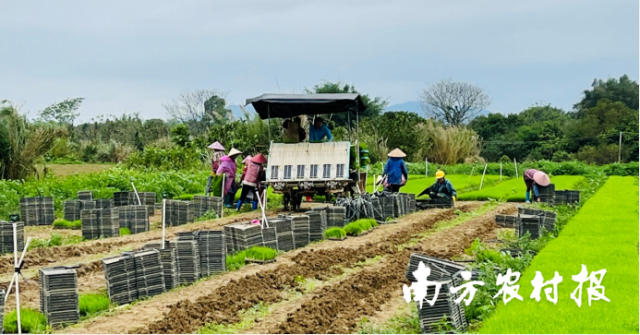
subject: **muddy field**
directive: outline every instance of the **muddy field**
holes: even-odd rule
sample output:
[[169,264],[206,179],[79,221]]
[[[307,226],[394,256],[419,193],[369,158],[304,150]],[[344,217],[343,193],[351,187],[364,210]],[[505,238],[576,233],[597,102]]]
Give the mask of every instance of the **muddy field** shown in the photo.
[[[363,317],[373,321],[383,322],[393,316],[395,311],[406,306],[402,296],[402,284],[406,283],[404,274],[411,252],[421,252],[443,258],[460,256],[475,238],[494,239],[497,229],[494,222],[494,214],[512,214],[517,211],[514,204],[502,204],[481,215],[476,215],[457,225],[443,229],[435,229],[438,224],[459,218],[455,211],[472,212],[482,206],[482,202],[462,202],[453,209],[430,210],[411,214],[399,219],[397,224],[382,225],[366,235],[349,238],[343,241],[324,241],[280,255],[275,263],[263,265],[248,265],[237,271],[227,272],[131,305],[123,306],[70,327],[53,331],[64,333],[193,333],[208,324],[233,325],[243,322],[244,327],[235,331],[250,333],[356,333]],[[146,233],[86,242],[76,245],[37,249],[27,252],[23,272],[30,281],[21,283],[21,301],[24,307],[39,309],[38,269],[45,266],[78,265],[78,283],[80,292],[95,292],[107,288],[100,260],[107,256],[142,247],[146,243],[161,239],[161,231],[153,230]],[[221,229],[225,224],[250,220],[257,213],[245,213],[235,216],[167,229],[167,239],[174,237],[177,232],[204,229]],[[6,255],[0,258],[0,286],[7,286],[14,257]],[[265,316],[247,321],[246,311],[259,304],[266,307]],[[14,305],[13,296],[7,301],[7,310],[11,310]],[[38,237],[47,235],[46,229],[37,228]]]

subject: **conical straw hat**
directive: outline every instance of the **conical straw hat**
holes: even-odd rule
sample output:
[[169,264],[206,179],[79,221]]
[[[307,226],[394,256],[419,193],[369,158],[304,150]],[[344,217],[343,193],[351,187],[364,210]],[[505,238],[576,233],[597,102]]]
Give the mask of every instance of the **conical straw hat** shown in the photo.
[[210,149],[218,151],[225,151],[225,148],[217,141],[206,147],[209,149]]
[[388,157],[397,158],[402,158],[406,157],[406,154],[398,148],[397,148],[393,150],[388,154]]
[[538,171],[534,173],[533,178],[536,184],[537,184],[544,187],[548,186],[550,184],[550,180],[549,176],[545,173],[541,171]]
[[253,157],[252,162],[259,164],[263,164],[267,163],[267,160],[265,156],[264,156],[260,153],[257,154],[257,155]]
[[236,156],[240,154],[242,154],[242,152],[237,149],[234,148],[233,147],[227,156],[229,157]]

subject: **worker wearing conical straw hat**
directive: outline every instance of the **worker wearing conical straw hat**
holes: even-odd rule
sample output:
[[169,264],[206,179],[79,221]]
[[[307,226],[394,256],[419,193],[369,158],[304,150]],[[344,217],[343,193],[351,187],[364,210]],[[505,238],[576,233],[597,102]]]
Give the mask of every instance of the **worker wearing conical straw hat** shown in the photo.
[[234,148],[232,148],[228,155],[222,157],[220,165],[217,171],[217,175],[225,175],[225,183],[223,192],[222,196],[225,197],[225,207],[231,207],[235,198],[235,194],[238,188],[235,181],[237,166],[235,160],[242,152]]
[[252,208],[253,210],[257,209],[258,200],[259,200],[258,191],[260,187],[260,183],[266,179],[263,165],[267,163],[266,157],[259,153],[254,156],[248,164],[247,170],[242,181],[242,189],[239,201],[238,202],[236,210],[239,211],[243,203],[249,194],[253,194],[253,201]]
[[427,188],[418,195],[418,197],[427,194],[433,199],[440,198],[445,198],[455,200],[456,202],[457,192],[452,184],[449,180],[445,178],[445,174],[443,170],[438,169],[435,176],[437,180],[431,186]]
[[398,148],[396,148],[388,154],[389,159],[386,164],[383,173],[386,179],[386,184],[391,192],[399,192],[400,188],[405,185],[408,179],[408,171],[405,163],[402,159],[407,155]]
[[219,167],[221,158],[225,155],[225,148],[217,141],[206,147],[213,151],[211,159],[211,174],[208,178],[207,185],[205,192],[205,195],[209,195],[211,193],[216,196],[219,196],[222,192],[220,187],[222,178],[217,175],[217,171]]
[[545,173],[541,171],[534,169],[528,169],[524,172],[523,176],[526,187],[527,187],[525,197],[526,195],[526,202],[530,204],[530,192],[533,191],[535,201],[540,202],[540,198],[539,187],[545,187],[550,184],[550,180],[549,176]]

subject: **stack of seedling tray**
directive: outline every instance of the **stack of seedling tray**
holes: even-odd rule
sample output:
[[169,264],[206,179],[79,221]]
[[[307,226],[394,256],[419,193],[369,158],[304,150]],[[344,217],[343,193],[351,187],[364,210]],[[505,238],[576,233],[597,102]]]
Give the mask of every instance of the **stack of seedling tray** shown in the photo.
[[224,226],[224,230],[225,234],[228,252],[232,252],[244,250],[256,246],[263,246],[262,230],[261,226],[246,222],[244,223],[236,223]]
[[[141,204],[147,207],[148,213],[151,217],[154,215],[156,196],[155,192],[137,192],[140,199]],[[137,197],[135,192],[129,192],[129,204],[134,205],[141,205],[138,201],[138,197]]]
[[[0,220],[0,254],[10,253],[14,253],[14,246],[13,223]],[[23,222],[16,222],[17,247],[20,252],[24,249],[24,226]]]
[[206,212],[211,211],[215,211],[218,217],[220,217],[223,209],[223,197],[212,197],[214,196],[209,197],[200,195],[194,195],[193,199],[194,205],[194,216],[199,217],[203,216]]
[[394,198],[393,198],[389,196],[381,196],[379,198],[382,210],[382,219],[379,221],[384,221],[388,218],[393,218],[397,217],[396,211],[395,210],[396,206],[394,206]]
[[141,233],[144,232],[149,231],[149,221],[148,212],[146,206],[134,205],[129,206],[125,206],[119,207],[113,210],[118,210],[119,220],[119,227],[129,229],[131,234]]
[[92,209],[99,209],[96,204],[96,201],[90,200],[84,200],[79,202],[81,202],[81,210]]
[[166,216],[165,223],[169,226],[177,226],[185,224],[194,222],[194,203],[190,201],[171,200],[167,200],[165,206],[165,210]]
[[524,236],[528,231],[532,239],[536,239],[540,237],[541,230],[542,226],[540,216],[535,215],[519,214],[519,218],[517,232],[518,230],[518,236],[520,237]]
[[431,269],[431,278],[441,278],[455,274],[461,271],[465,270],[465,266],[457,263],[429,256],[424,254],[412,253],[410,259],[405,275],[406,279],[413,282],[417,281],[413,274],[413,272],[417,270],[420,262],[422,262]]
[[178,286],[179,280],[179,275],[177,270],[176,255],[176,250],[170,246],[170,242],[165,240],[165,248],[163,249],[161,243],[150,243],[145,245],[145,249],[154,249],[159,251],[160,255],[165,286],[166,291],[170,290]]
[[419,312],[419,316],[422,333],[439,333],[439,326],[444,316],[451,327],[453,327],[456,333],[464,333],[468,326],[462,305],[454,302],[459,296],[459,291],[456,294],[450,293],[450,288],[458,286],[461,282],[457,277],[445,277],[437,281],[441,284],[437,299],[432,307],[426,300],[432,300],[436,293],[435,286],[428,286],[427,291],[427,295],[422,302],[422,309],[418,303]]
[[289,251],[295,249],[295,243],[292,224],[291,221],[286,219],[282,217],[275,219],[270,219],[269,222],[270,226],[276,228],[277,239],[277,243],[278,251]]
[[224,231],[216,230],[204,230],[196,233],[195,236],[198,242],[200,259],[200,273],[201,277],[209,276],[214,274],[218,274],[226,271],[226,254],[225,235]]
[[576,190],[556,190],[555,193],[555,204],[562,205],[569,204],[574,205],[572,204],[580,203],[580,191]]
[[81,209],[82,210],[83,209],[81,201],[72,200],[68,200],[64,202],[63,210],[64,208],[64,219],[69,221],[73,221],[80,220]]
[[327,225],[329,227],[344,227],[345,223],[346,208],[338,206],[329,206],[325,208],[326,213]]
[[132,252],[131,254],[134,260],[135,270],[135,275],[134,279],[136,284],[137,299],[141,299],[157,295],[163,293],[165,290],[164,276],[160,253],[157,249],[148,249]]
[[551,231],[555,230],[557,215],[555,212],[542,210],[533,208],[522,207],[518,207],[519,214],[534,215],[540,217],[541,224],[546,230]]
[[31,198],[20,198],[20,204],[21,216],[22,220],[26,226],[35,225],[51,225],[55,219],[54,206],[53,197],[33,197]]
[[92,191],[78,191],[77,194],[77,199],[80,201],[92,201],[93,199]]
[[95,208],[102,209],[113,208],[113,199],[95,199]]
[[118,209],[114,208],[109,208],[105,209],[85,209],[81,211],[82,229],[82,236],[86,239],[94,239],[102,237],[106,238],[119,236],[119,230],[120,226]]
[[183,240],[171,241],[171,247],[176,249],[176,261],[179,280],[179,284],[191,284],[200,278],[200,259],[198,241],[191,239],[193,240]]
[[383,213],[382,204],[381,206],[382,200],[378,197],[372,197],[371,202],[372,205],[374,210],[374,216],[373,218],[377,221],[379,221],[384,222],[386,218],[384,217]]
[[421,210],[437,208],[441,209],[452,208],[454,207],[453,199],[445,198],[436,198],[434,199],[420,199],[416,200],[416,204],[417,208],[421,209]]
[[393,208],[394,214],[395,214],[394,218],[400,217],[400,216],[404,215],[403,203],[401,200],[401,198],[398,193],[393,193],[388,196],[391,201]]
[[0,289],[0,334],[3,334],[4,314],[5,298],[5,291],[2,289]]
[[42,268],[39,272],[40,294],[40,303],[41,311],[46,317],[49,325],[57,325],[75,323],[79,322],[79,315],[77,281],[77,274],[74,268],[56,267],[54,268]]
[[540,197],[540,201],[552,205],[556,204],[555,203],[555,184],[552,183],[545,187],[539,186],[538,187]]
[[310,242],[322,240],[324,237],[324,233],[327,227],[326,224],[326,211],[314,211],[312,210],[305,213],[309,218],[309,226],[310,224],[309,233]]
[[272,225],[270,225],[270,227],[261,229],[262,234],[263,246],[266,247],[276,250],[278,250],[278,244],[276,228]]
[[103,268],[107,284],[107,290],[109,298],[111,302],[120,305],[127,304],[137,299],[137,289],[135,281],[135,264],[132,255],[128,254],[122,254],[122,255],[106,258],[102,260]]
[[[114,196],[113,194],[114,199],[113,203],[114,207],[126,206],[130,205],[129,200],[129,194],[128,190],[123,192],[114,192]],[[138,203],[136,198],[135,204],[139,204]]]
[[310,229],[309,216],[305,215],[296,215],[286,217],[291,221],[293,229],[294,237],[295,248],[300,248],[304,247],[310,243]]
[[512,215],[505,215],[497,214],[499,215],[495,215],[495,220],[496,224],[502,227],[513,228],[517,226],[518,222],[518,216]]

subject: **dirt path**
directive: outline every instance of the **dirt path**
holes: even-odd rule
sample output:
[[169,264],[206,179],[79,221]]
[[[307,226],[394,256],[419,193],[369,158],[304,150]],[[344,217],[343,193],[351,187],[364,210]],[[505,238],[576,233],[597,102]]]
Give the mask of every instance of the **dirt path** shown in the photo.
[[[25,257],[24,266],[22,272],[29,281],[21,281],[21,305],[26,308],[39,309],[40,291],[38,280],[37,281],[39,268],[52,266],[69,265],[82,265],[78,270],[78,286],[79,292],[93,292],[106,288],[106,282],[102,270],[101,259],[109,256],[118,254],[123,251],[137,249],[152,241],[160,240],[162,235],[161,230],[153,230],[148,232],[120,237],[83,242],[79,244],[56,247],[34,249],[29,251]],[[217,230],[230,223],[246,221],[257,216],[256,212],[250,212],[214,220],[194,223],[176,227],[169,227],[166,231],[166,239],[172,239],[177,232],[204,229]],[[7,289],[13,270],[13,255],[6,255],[0,258],[0,287]],[[41,236],[46,236],[47,232],[55,232],[64,230],[54,230],[48,227],[34,227],[33,231],[37,231]],[[7,311],[16,309],[13,294],[6,302]],[[269,211],[268,215],[273,216],[277,215],[277,211]],[[310,208],[321,204],[305,204]],[[161,214],[154,216],[161,218]]]
[[[175,291],[170,292],[136,304],[125,310],[93,319],[62,331],[72,333],[122,333],[138,327],[149,327],[138,332],[155,332],[186,333],[193,332],[206,323],[214,321],[225,324],[239,322],[238,310],[249,308],[260,302],[274,303],[284,299],[284,289],[297,286],[295,279],[299,275],[308,278],[326,279],[341,274],[342,270],[338,265],[346,268],[375,255],[378,250],[372,243],[394,243],[397,234],[402,231],[410,239],[410,232],[428,229],[436,222],[456,217],[452,210],[437,210],[411,214],[401,220],[398,224],[381,226],[370,234],[340,242],[332,241],[313,244],[301,249],[279,256],[277,262],[264,266],[248,266],[238,271],[230,272]],[[478,207],[481,203],[460,205],[470,210]],[[369,250],[360,254],[359,250]]]
[[422,252],[441,258],[447,258],[462,253],[476,237],[484,238],[491,235],[496,228],[494,221],[494,214],[510,214],[516,212],[515,205],[503,204],[497,208],[455,227],[438,232],[428,237],[415,247],[398,251],[393,251],[381,262],[373,265],[333,285],[323,288],[294,312],[288,314],[279,324],[269,323],[261,324],[250,331],[260,333],[350,333],[357,329],[363,317],[372,317],[387,318],[391,316],[389,310],[385,310],[381,307],[394,308],[400,306],[402,284],[407,282],[404,275],[411,252]]

